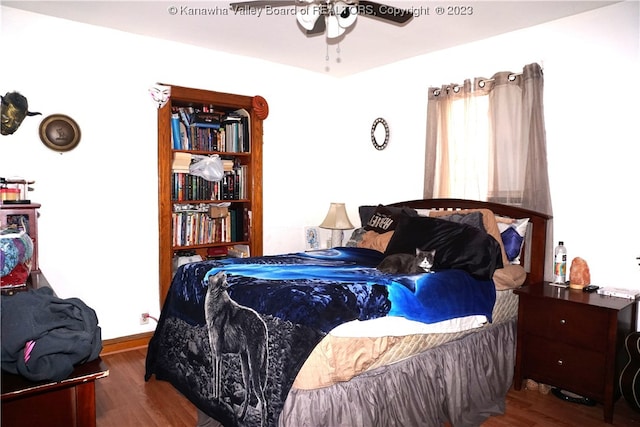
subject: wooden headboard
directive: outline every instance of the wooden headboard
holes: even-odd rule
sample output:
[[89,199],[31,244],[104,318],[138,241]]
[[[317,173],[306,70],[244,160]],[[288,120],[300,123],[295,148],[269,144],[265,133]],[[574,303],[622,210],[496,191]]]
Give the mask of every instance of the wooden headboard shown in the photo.
[[424,199],[393,203],[387,205],[398,207],[404,206],[417,209],[457,210],[464,209],[489,209],[497,215],[515,218],[529,218],[530,227],[525,242],[521,259],[521,263],[528,273],[525,284],[531,285],[542,284],[544,280],[545,262],[545,253],[547,229],[547,223],[553,216],[514,206],[482,201],[459,199]]

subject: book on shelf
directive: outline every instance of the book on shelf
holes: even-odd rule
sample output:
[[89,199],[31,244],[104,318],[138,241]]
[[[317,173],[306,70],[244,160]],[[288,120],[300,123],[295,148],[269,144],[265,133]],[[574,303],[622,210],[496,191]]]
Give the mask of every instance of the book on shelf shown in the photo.
[[250,115],[244,108],[224,113],[205,106],[200,109],[192,107],[173,107],[171,119],[172,134],[172,145],[174,149],[230,152],[250,152],[251,136]]
[[248,241],[250,232],[250,211],[245,207],[229,207],[214,203],[201,203],[197,205],[190,205],[174,204],[172,216],[173,247],[180,247],[217,243],[228,243]]
[[615,287],[600,287],[597,291],[598,294],[606,296],[610,296],[629,299],[632,300],[636,300],[640,295],[640,290],[627,289]]
[[174,152],[173,155],[172,164],[171,168],[173,172],[189,173],[189,165],[191,164],[192,156],[190,153],[182,152]]
[[196,127],[200,127],[216,129],[220,128],[220,115],[212,112],[198,112],[194,114],[192,124]]
[[207,259],[214,259],[223,258],[227,257],[228,251],[228,247],[226,246],[217,246],[213,247],[207,248]]
[[184,108],[185,107],[182,107],[178,108],[178,113],[182,122],[187,128],[192,123],[193,109],[192,107]]
[[198,128],[205,128],[218,129],[220,128],[220,124],[218,123],[207,123],[205,122],[201,123],[195,122],[197,123],[193,123],[192,126]]
[[189,149],[189,142],[188,127],[181,121],[179,113],[172,113],[171,120],[171,135],[172,145],[173,149]]
[[180,119],[179,114],[175,113],[171,117],[171,128],[172,132],[171,135],[172,145],[173,149],[181,149],[180,123]]

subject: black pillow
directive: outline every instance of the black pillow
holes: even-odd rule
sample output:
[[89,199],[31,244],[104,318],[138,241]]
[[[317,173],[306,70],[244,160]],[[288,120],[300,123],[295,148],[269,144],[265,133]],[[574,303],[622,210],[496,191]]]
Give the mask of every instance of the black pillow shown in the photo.
[[368,230],[373,230],[378,227],[369,226],[370,228],[367,227],[372,217],[377,213],[381,215],[388,216],[392,218],[394,222],[392,226],[394,228],[375,230],[381,233],[395,229],[395,221],[401,216],[418,216],[417,212],[413,209],[406,207],[392,207],[381,205],[378,206],[368,205],[359,206],[359,214],[361,221],[361,226]]
[[486,232],[485,228],[483,224],[483,218],[481,212],[472,212],[467,214],[460,214],[454,213],[450,215],[438,216],[437,218],[453,222],[469,225]]
[[386,249],[385,256],[397,253],[405,253],[414,254],[416,249],[428,250],[436,249],[434,271],[449,269],[461,269],[466,271],[476,278],[482,280],[487,280],[491,279],[496,268],[503,268],[501,250],[497,241],[487,233],[474,227],[437,218],[427,217],[401,217]]

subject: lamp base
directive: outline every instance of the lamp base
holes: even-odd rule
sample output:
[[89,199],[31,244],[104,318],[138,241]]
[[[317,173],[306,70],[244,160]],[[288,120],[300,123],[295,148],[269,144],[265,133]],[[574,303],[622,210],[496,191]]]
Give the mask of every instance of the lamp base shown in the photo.
[[331,247],[333,248],[342,246],[343,242],[344,233],[343,230],[339,230],[333,229],[335,230],[331,230]]

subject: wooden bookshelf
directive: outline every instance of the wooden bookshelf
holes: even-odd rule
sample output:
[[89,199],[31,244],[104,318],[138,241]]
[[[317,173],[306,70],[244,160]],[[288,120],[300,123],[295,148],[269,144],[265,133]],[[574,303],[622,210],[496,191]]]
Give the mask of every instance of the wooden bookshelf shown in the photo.
[[[173,258],[180,251],[191,251],[206,259],[208,253],[217,248],[238,244],[249,245],[251,256],[260,256],[263,252],[262,240],[263,236],[262,208],[263,204],[262,185],[262,146],[263,124],[268,108],[263,98],[217,92],[169,85],[171,89],[171,96],[169,102],[158,110],[158,189],[159,211],[159,286],[161,307],[164,302],[171,283]],[[221,145],[212,151],[193,144],[182,146],[175,144],[172,135],[172,114],[179,108],[190,113],[197,111],[216,114],[221,118],[221,130],[224,117],[241,109],[247,117],[247,126],[250,136],[243,148],[225,148]],[[236,193],[224,198],[217,196],[207,197],[211,191],[209,185],[184,174],[181,178],[175,178],[172,168],[172,163],[175,153],[187,153],[201,155],[219,155],[222,159],[232,160],[239,170],[241,168],[246,192],[241,195]],[[238,229],[233,233],[234,240],[230,240],[230,232],[224,233],[224,241],[213,238],[182,240],[175,236],[179,214],[173,213],[189,209],[189,205],[204,207],[223,202],[230,203],[229,210],[234,212],[234,227],[238,227],[236,221],[241,221],[243,232]],[[201,188],[206,184],[205,192],[191,192],[189,197],[179,196],[174,187],[177,179],[188,180]],[[204,211],[198,214],[198,220],[208,221],[208,214]],[[228,218],[220,221],[230,230],[226,225],[230,221],[231,213]],[[250,222],[244,212],[250,212]],[[215,219],[211,222],[218,224]],[[191,133],[192,128],[186,133]]]

